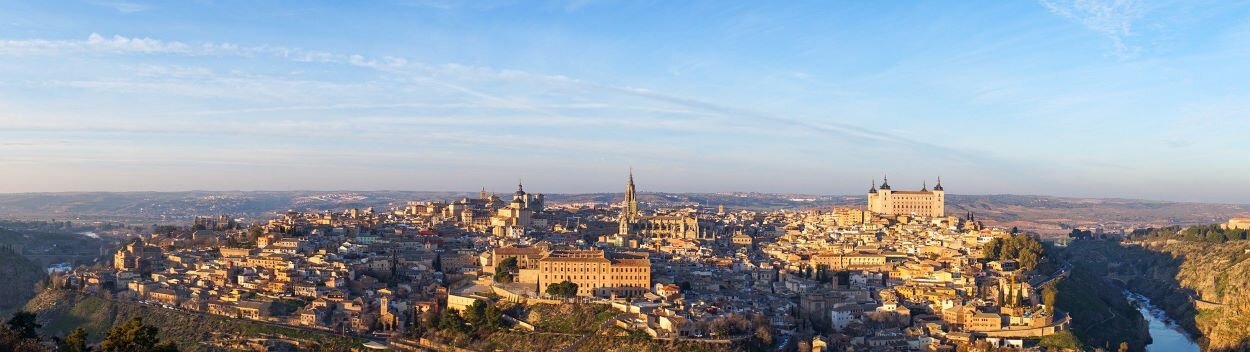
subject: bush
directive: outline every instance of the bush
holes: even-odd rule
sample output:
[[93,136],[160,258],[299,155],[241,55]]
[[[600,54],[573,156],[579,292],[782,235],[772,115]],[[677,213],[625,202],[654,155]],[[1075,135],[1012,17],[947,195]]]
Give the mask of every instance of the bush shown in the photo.
[[1043,337],[1039,343],[1039,347],[1044,347],[1050,349],[1077,350],[1081,350],[1083,349],[1082,345],[1075,335],[1068,331],[1064,331],[1059,333]]

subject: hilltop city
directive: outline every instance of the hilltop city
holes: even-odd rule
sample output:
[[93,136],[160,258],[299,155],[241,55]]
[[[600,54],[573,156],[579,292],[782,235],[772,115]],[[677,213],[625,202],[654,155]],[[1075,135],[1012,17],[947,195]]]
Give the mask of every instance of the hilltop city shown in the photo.
[[867,208],[802,209],[764,212],[716,207],[654,208],[639,202],[632,171],[625,184],[624,198],[614,204],[545,204],[543,194],[527,192],[520,183],[514,193],[502,196],[482,190],[479,196],[447,201],[412,202],[392,209],[350,209],[322,212],[288,212],[264,222],[244,224],[227,215],[198,217],[186,226],[169,226],[132,238],[113,253],[111,266],[80,267],[57,277],[66,286],[172,310],[244,319],[368,339],[367,347],[406,350],[440,349],[466,343],[445,337],[446,319],[533,332],[536,324],[510,315],[508,307],[570,304],[610,306],[597,333],[610,330],[655,341],[678,341],[713,346],[750,341],[762,349],[955,351],[968,346],[1026,347],[1069,329],[1069,315],[1054,308],[1054,281],[1067,274],[1066,264],[1044,257],[1038,238],[1009,229],[985,228],[972,213],[947,216],[942,181],[914,190],[895,190],[885,178],[867,191]]

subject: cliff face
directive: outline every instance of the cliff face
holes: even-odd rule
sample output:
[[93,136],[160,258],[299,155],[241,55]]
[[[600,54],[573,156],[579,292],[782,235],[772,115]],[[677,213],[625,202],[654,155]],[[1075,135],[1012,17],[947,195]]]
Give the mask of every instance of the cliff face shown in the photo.
[[1069,256],[1073,262],[1086,267],[1114,283],[1150,298],[1157,305],[1164,309],[1194,336],[1198,337],[1208,351],[1250,351],[1250,241],[1232,241],[1221,243],[1190,242],[1171,240],[1152,240],[1140,242],[1119,243],[1098,241],[1076,241],[1069,247]]
[[[1208,348],[1212,350],[1250,350],[1250,241],[1237,241],[1222,243],[1167,242],[1161,241],[1140,243],[1143,249],[1170,255],[1181,263],[1176,271],[1165,267],[1152,267],[1149,274],[1152,281],[1173,279],[1181,289],[1170,293],[1175,297],[1178,292],[1188,294],[1189,305],[1172,309],[1181,310],[1192,310],[1196,328],[1207,341]],[[1177,298],[1173,298],[1174,303],[1179,303]],[[1148,284],[1143,282],[1136,285]]]
[[0,247],[0,283],[0,317],[7,319],[9,312],[21,307],[23,303],[35,295],[35,285],[44,278],[44,270],[40,267],[26,258],[7,248]]

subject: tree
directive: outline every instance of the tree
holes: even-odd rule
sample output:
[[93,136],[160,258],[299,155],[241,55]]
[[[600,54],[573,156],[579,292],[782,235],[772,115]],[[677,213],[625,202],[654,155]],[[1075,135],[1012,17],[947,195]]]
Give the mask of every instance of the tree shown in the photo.
[[99,346],[102,351],[109,352],[177,352],[176,346],[169,342],[161,342],[158,337],[159,329],[155,327],[143,325],[142,318],[136,317],[119,326],[111,328]]
[[253,226],[248,228],[248,241],[254,241],[258,238],[263,235],[264,231],[262,227],[258,226]]
[[1042,293],[1042,299],[1048,313],[1054,314],[1054,305],[1056,304],[1058,291],[1056,284],[1052,283],[1044,286]]
[[0,325],[0,351],[27,352],[45,352],[49,350],[42,345],[38,339],[27,339],[20,337],[18,333],[12,330],[6,325]]
[[464,319],[460,315],[458,311],[454,309],[448,309],[443,311],[443,315],[438,320],[438,329],[445,331],[454,331],[463,333],[468,331],[468,328]]
[[69,335],[59,344],[58,351],[79,352],[86,352],[89,350],[87,346],[88,335],[84,328],[78,327],[71,331]]
[[28,311],[19,311],[12,316],[7,322],[8,327],[22,339],[38,339],[39,336],[36,330],[42,326],[36,322],[36,314]]
[[576,296],[578,291],[578,285],[567,280],[562,282],[549,284],[545,292],[549,295],[570,298]]
[[517,257],[510,257],[501,261],[495,268],[494,280],[497,282],[509,283],[514,281],[514,275],[513,273],[518,271]]
[[999,285],[997,289],[998,296],[997,299],[996,303],[1001,306],[1005,306],[1007,305],[1006,300],[1007,296],[1006,295],[1006,289],[1003,285]]
[[497,328],[503,325],[503,312],[494,304],[488,304],[485,309],[484,314],[485,326],[491,328]]
[[1013,259],[1017,261],[1021,267],[1027,270],[1031,270],[1041,262],[1044,254],[1044,249],[1040,241],[1031,235],[1018,234],[1002,238],[995,238],[988,243],[982,248],[984,257],[990,260],[1004,260]]
[[483,300],[477,300],[466,308],[463,313],[463,317],[467,323],[476,327],[478,326],[482,326],[485,321],[485,312],[487,305]]
[[983,253],[984,257],[990,260],[995,260],[999,259],[1002,249],[1002,242],[999,238],[995,238],[985,245],[983,249]]

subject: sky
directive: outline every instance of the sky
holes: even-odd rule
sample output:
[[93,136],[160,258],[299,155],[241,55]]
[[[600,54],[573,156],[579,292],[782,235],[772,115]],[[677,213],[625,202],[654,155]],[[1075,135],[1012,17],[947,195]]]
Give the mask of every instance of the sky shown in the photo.
[[603,1],[475,1],[429,0],[321,3],[300,1],[0,1],[0,192],[243,190],[510,190],[522,179],[527,191],[551,193],[620,192],[631,167],[641,191],[860,194],[887,175],[894,189],[917,189],[940,178],[949,194],[1025,194],[1250,203],[1250,2],[1097,0],[861,2]]

